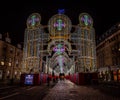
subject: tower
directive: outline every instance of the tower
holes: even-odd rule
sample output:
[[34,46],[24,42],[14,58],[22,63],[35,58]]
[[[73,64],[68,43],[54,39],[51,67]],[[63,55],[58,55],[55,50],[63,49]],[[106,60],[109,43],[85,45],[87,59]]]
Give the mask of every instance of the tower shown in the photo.
[[89,14],[87,13],[81,13],[79,16],[79,22],[78,29],[77,33],[79,34],[78,37],[79,37],[78,40],[78,48],[77,48],[79,52],[78,54],[79,70],[80,71],[88,72],[88,71],[92,72],[90,71],[95,71],[96,69],[95,70],[96,64],[96,54],[95,39],[95,32],[93,26],[93,20]]
[[41,18],[41,17],[38,13],[34,13],[30,15],[27,20],[26,25],[27,23],[27,28],[25,29],[24,40],[23,56],[23,72],[28,73],[34,72],[38,72],[40,68],[39,69],[40,65],[39,67],[40,63],[40,51],[42,48],[42,36],[43,32],[42,29],[42,25],[40,24]]

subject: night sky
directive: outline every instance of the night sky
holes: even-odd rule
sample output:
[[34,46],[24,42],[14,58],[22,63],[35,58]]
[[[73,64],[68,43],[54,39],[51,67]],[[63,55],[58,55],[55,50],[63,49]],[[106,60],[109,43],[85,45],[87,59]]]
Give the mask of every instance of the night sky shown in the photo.
[[[65,11],[65,13],[64,14],[68,16],[71,20],[73,25],[77,25],[79,22],[78,18],[80,13],[81,13],[85,12],[90,14],[93,19],[94,23],[93,22],[94,29],[95,27],[96,36],[99,36],[104,33],[115,24],[119,22],[120,22],[120,10],[119,3],[117,2],[110,1],[105,3],[100,0],[95,0],[91,2],[91,0],[51,0],[39,0],[37,1],[33,0],[26,2],[20,2],[16,0],[14,3],[9,0],[9,2],[7,1],[0,3],[0,33],[3,34],[7,32],[9,32],[12,39],[12,43],[14,44],[18,43],[23,42],[25,27],[26,29],[26,21],[30,14],[35,13],[39,13],[41,16],[41,24],[43,25],[47,25],[50,17],[51,18],[54,15],[58,13],[58,9],[64,9]],[[117,0],[113,0],[115,1]]]

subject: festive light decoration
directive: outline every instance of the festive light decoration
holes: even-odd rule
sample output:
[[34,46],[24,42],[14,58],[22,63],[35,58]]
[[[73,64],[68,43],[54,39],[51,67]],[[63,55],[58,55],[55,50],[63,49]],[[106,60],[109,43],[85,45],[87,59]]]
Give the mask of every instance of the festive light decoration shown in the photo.
[[57,54],[60,54],[64,52],[65,51],[65,47],[61,44],[59,44],[53,48],[53,51],[57,52]]
[[68,34],[69,34],[72,27],[71,22],[71,21],[66,15],[62,14],[57,14],[55,15],[49,20],[48,25],[49,33],[51,34],[50,38],[51,36],[51,39],[57,39],[55,38],[59,39],[57,38],[61,39],[60,38],[64,39],[68,39]]
[[[82,72],[86,71],[86,69],[89,71],[95,71],[96,65],[96,60],[95,41],[95,32],[93,26],[92,28],[93,22],[93,21],[90,15],[86,13],[84,13],[80,14],[79,19],[79,25],[74,25],[75,31],[71,32],[72,25],[71,21],[66,15],[62,14],[63,12],[61,9],[58,14],[54,15],[49,21],[48,26],[48,30],[49,32],[47,34],[46,27],[46,26],[41,25],[40,22],[41,18],[39,14],[35,13],[32,14],[28,17],[27,22],[27,29],[25,30],[24,45],[23,64],[23,68],[24,72],[29,73],[31,71],[39,73],[39,71],[43,71],[44,73],[44,70],[49,73],[50,70],[45,70],[48,69],[55,69],[55,71],[62,73],[67,71],[73,73],[74,74],[75,68],[77,72]],[[44,63],[49,67],[51,68],[44,67]],[[55,67],[55,66],[59,66],[60,67]],[[73,68],[72,69],[72,70],[69,69]]]
[[82,13],[79,17],[80,21],[80,24],[86,26],[92,26],[92,24],[93,22],[91,17],[86,13]]
[[56,29],[60,31],[61,31],[63,27],[64,29],[65,27],[65,23],[61,20],[63,19],[58,19],[56,23],[54,23],[54,27],[58,28]]
[[81,17],[81,19],[83,22],[83,24],[84,22],[86,26],[92,23],[91,22],[91,21],[87,15],[85,15]]
[[56,58],[60,68],[60,73],[63,73],[63,68],[64,64],[63,66],[64,61],[64,57],[61,55],[60,55]]
[[34,29],[39,27],[40,25],[41,16],[37,13],[33,13],[32,16],[31,14],[27,20],[27,27],[30,29]]
[[33,26],[35,25],[35,23],[39,21],[39,17],[38,19],[34,14],[29,21],[27,22]]

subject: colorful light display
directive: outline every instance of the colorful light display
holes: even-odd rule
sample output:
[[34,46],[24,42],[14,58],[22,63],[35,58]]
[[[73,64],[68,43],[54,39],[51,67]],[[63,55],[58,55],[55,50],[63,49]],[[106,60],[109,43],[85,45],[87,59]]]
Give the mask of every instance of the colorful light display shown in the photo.
[[86,26],[91,24],[92,22],[90,18],[88,17],[90,16],[85,15],[84,14],[81,18],[82,21]]
[[39,21],[39,17],[38,19],[34,14],[29,21],[27,22],[33,26],[35,25],[35,23]]
[[27,27],[31,29],[37,28],[40,24],[41,16],[37,13],[32,13],[34,14],[30,15],[27,21]]
[[54,23],[54,27],[58,28],[56,29],[60,31],[61,31],[63,27],[64,28],[65,28],[65,24],[62,19],[58,19],[56,23]]
[[[65,69],[65,72],[66,71],[70,69],[71,67],[76,68],[77,72],[80,72],[85,71],[86,67],[87,68],[91,71],[94,70],[96,65],[95,42],[94,38],[95,34],[94,28],[92,27],[93,23],[93,21],[89,14],[85,13],[80,14],[79,19],[79,24],[75,26],[75,25],[72,26],[71,20],[66,15],[62,14],[64,10],[60,9],[58,13],[51,18],[48,23],[48,27],[46,24],[45,26],[40,24],[40,22],[41,18],[39,14],[35,13],[34,13],[31,15],[29,17],[27,21],[27,29],[25,30],[24,49],[23,61],[24,63],[23,67],[29,74],[30,70],[31,69],[35,69],[32,71],[36,72],[43,71],[45,70],[41,68],[47,68],[43,66],[42,65],[43,62],[52,69],[52,68],[56,68],[56,66],[57,62],[59,66],[57,71],[61,72],[62,74]],[[71,31],[72,27],[75,28],[75,32]],[[46,31],[46,28],[48,28],[48,31]],[[63,66],[64,68],[64,70],[63,71]],[[44,58],[46,59],[41,59]]]
[[60,73],[63,73],[63,68],[64,64],[63,66],[64,61],[64,57],[61,55],[60,55],[56,58],[60,68]]
[[28,85],[33,85],[33,76],[35,75],[31,74],[27,74],[26,76],[25,74],[25,84]]
[[57,52],[57,54],[60,54],[64,52],[65,51],[65,47],[61,44],[59,44],[53,48],[53,51]]

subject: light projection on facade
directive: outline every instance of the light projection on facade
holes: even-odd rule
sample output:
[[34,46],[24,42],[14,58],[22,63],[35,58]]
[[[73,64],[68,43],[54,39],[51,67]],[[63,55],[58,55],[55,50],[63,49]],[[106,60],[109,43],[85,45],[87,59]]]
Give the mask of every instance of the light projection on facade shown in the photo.
[[[88,72],[86,71],[92,72],[96,71],[96,58],[95,35],[95,31],[93,27],[93,20],[91,16],[87,13],[81,13],[78,18],[79,18],[79,24],[75,25],[72,25],[72,21],[63,13],[57,12],[59,13],[55,15],[50,18],[48,22],[48,25],[45,25],[45,26],[40,23],[41,19],[41,17],[38,13],[34,13],[29,16],[27,20],[27,27],[25,30],[24,40],[23,61],[23,72],[28,73],[34,73],[45,72],[49,73],[53,70],[58,73],[64,73],[71,72],[69,73],[82,72]],[[47,27],[48,31],[45,31]],[[71,31],[72,27],[74,29]]]

